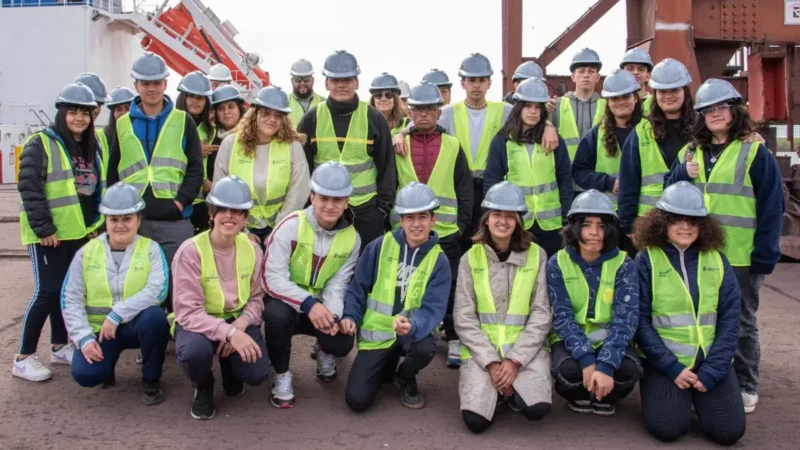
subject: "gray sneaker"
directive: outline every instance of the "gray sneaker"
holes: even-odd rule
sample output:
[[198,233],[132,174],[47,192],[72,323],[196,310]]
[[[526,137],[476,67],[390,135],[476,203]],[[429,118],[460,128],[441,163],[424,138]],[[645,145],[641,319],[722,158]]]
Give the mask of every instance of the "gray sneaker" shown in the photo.
[[409,382],[403,381],[396,373],[395,377],[395,381],[401,391],[401,403],[405,406],[412,409],[420,409],[425,406],[424,399],[418,389],[416,379],[416,377]]

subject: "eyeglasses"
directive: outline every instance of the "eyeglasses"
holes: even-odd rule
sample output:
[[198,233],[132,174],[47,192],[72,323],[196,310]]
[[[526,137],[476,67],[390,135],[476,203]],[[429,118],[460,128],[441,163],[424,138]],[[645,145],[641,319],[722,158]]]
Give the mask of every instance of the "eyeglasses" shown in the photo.
[[713,115],[713,114],[718,112],[723,113],[729,110],[731,105],[726,103],[725,104],[721,104],[709,107],[702,110],[701,114],[705,116]]
[[311,82],[312,78],[313,77],[293,77],[292,80],[296,83],[305,83],[307,84]]
[[432,114],[437,110],[440,108],[437,106],[416,106],[411,109],[413,113],[422,115],[425,114]]
[[393,91],[388,90],[386,91],[376,92],[372,93],[372,95],[375,99],[379,99],[383,98],[388,99],[392,99],[394,95]]

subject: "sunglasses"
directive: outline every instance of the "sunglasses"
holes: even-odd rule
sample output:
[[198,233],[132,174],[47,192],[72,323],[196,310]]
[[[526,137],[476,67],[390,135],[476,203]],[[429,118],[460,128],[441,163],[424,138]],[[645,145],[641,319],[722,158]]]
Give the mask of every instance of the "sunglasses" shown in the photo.
[[292,80],[296,83],[310,83],[312,79],[312,77],[293,77]]
[[703,109],[701,112],[702,115],[707,116],[711,115],[718,112],[723,113],[729,110],[730,110],[731,106],[730,104],[721,104],[719,105],[718,105]]
[[377,99],[386,98],[384,99],[389,99],[393,98],[395,92],[391,91],[383,91],[381,92],[376,92],[372,93],[373,98]]

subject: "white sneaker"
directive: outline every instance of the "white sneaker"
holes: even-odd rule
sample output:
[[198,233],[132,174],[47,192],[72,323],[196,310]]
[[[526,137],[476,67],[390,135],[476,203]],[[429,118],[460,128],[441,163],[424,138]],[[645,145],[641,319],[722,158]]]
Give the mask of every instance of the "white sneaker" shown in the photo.
[[51,364],[58,364],[71,365],[75,349],[72,345],[67,344],[63,346],[57,351],[53,351],[53,346],[51,346]]
[[447,367],[454,368],[459,368],[461,364],[460,347],[460,340],[450,340],[448,343],[448,352],[447,359],[446,363]]
[[14,359],[12,371],[12,375],[18,377],[31,381],[37,382],[47,380],[52,377],[52,372],[41,364],[37,355],[33,354],[22,360],[19,360],[19,355],[15,356]]
[[742,392],[742,397],[744,405],[744,410],[746,414],[753,413],[755,409],[759,399],[758,394],[751,394]]
[[321,348],[317,347],[316,354],[317,380],[322,383],[326,383],[331,381],[337,377],[337,370],[335,357],[322,351]]
[[288,371],[282,374],[276,374],[275,380],[272,391],[271,404],[277,408],[290,408],[294,406],[295,398],[293,391],[292,372]]

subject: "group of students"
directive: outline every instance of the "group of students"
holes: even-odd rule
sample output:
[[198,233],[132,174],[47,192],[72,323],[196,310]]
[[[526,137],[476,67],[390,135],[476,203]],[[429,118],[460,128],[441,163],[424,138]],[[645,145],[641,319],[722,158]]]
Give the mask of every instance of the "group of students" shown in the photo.
[[[373,80],[369,105],[357,97],[359,66],[354,56],[341,50],[327,57],[323,71],[329,99],[313,92],[313,66],[303,59],[291,66],[292,93],[273,86],[261,89],[248,106],[224,65],[184,76],[175,104],[164,94],[168,70],[162,58],[147,52],[133,63],[135,92],[120,86],[109,94],[97,75],[83,74],[59,93],[55,123],[28,139],[20,159],[21,234],[33,262],[35,292],[24,318],[22,343],[11,373],[34,382],[53,376],[35,356],[40,331],[49,316],[51,325],[51,363],[72,364],[72,376],[82,387],[115,383],[114,367],[122,349],[141,348],[143,403],[163,402],[160,378],[170,333],[175,341],[178,363],[195,388],[191,416],[205,420],[215,416],[213,362],[218,356],[225,395],[235,397],[275,372],[270,403],[281,409],[296,404],[290,358],[293,335],[314,336],[317,379],[324,384],[337,377],[336,359],[359,347],[347,380],[345,399],[352,411],[366,411],[385,383],[397,383],[405,407],[425,406],[415,378],[435,357],[435,336],[440,329],[448,343],[447,366],[460,368],[461,413],[469,430],[486,431],[501,404],[537,421],[550,412],[552,383],[573,411],[612,416],[617,402],[640,384],[645,426],[656,438],[670,442],[688,431],[692,405],[709,437],[720,443],[737,442],[757,401],[759,348],[755,316],[761,282],[778,261],[779,218],[785,208],[777,165],[754,128],[736,90],[724,80],[711,79],[702,84],[693,103],[686,67],[670,58],[654,66],[646,52],[634,48],[605,80],[601,99],[594,91],[602,64],[596,52],[583,48],[570,64],[577,90],[559,99],[551,98],[539,67],[527,62],[514,73],[515,91],[506,103],[485,100],[494,70],[485,55],[469,55],[458,70],[467,100],[447,106],[452,85],[444,71],[432,70],[405,96],[396,77],[384,72]],[[92,124],[104,104],[112,111],[108,127],[97,131]]]

